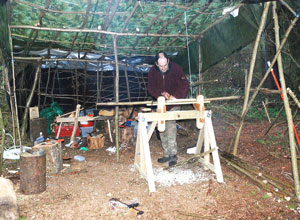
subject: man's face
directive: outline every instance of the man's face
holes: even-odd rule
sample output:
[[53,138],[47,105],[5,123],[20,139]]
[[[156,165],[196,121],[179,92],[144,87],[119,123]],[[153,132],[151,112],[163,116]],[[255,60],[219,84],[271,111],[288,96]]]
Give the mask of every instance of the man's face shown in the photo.
[[168,69],[169,60],[164,57],[160,58],[159,58],[157,63],[156,64],[159,69],[162,73],[165,73]]

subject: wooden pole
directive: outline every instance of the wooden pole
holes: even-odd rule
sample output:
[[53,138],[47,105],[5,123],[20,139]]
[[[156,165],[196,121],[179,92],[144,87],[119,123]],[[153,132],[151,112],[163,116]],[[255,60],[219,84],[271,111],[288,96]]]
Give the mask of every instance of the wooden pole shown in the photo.
[[[113,37],[113,44],[114,48],[115,66],[116,70],[115,83],[115,102],[118,103],[119,101],[119,68],[118,63],[117,46],[117,38],[114,34]],[[115,107],[115,127],[116,149],[116,155],[118,161],[119,159],[119,107],[117,104]]]
[[292,98],[298,107],[299,109],[300,107],[300,103],[296,96],[290,88],[287,88],[287,91],[288,93]]
[[55,69],[53,77],[52,87],[51,92],[52,102],[54,102],[54,95],[53,97],[54,92],[55,80],[58,69],[58,62],[56,68],[57,69]]
[[257,87],[249,102],[246,110],[243,116],[242,117],[244,121],[244,118],[249,109],[258,93],[260,90],[264,82],[268,76],[268,75],[273,67],[279,55],[287,40],[287,39],[293,28],[297,22],[299,18],[300,17],[295,17],[292,21],[286,32],[284,37],[281,43],[279,50],[277,50],[277,51],[271,63],[271,64],[267,70],[261,81]]
[[131,102],[131,98],[130,91],[129,82],[127,69],[127,59],[125,63],[126,65],[124,66],[124,70],[126,81],[127,94],[129,102]]
[[[202,72],[201,74],[202,68],[202,63],[201,48],[201,39],[199,39],[198,42],[198,63],[199,67],[198,69],[199,73],[198,78],[199,82],[202,82],[203,81],[202,76]],[[198,94],[196,95],[200,95],[202,92],[203,86],[203,82],[200,86],[199,84],[198,90]]]
[[[96,72],[97,70],[97,76],[96,81],[97,79],[97,98],[96,102],[99,102],[99,91],[100,93],[99,88],[99,62],[97,62],[97,67]],[[96,106],[97,108],[97,105]]]
[[87,88],[87,75],[88,77],[87,69],[88,65],[87,64],[89,63],[85,63],[84,74],[84,79],[83,94],[83,106],[85,109],[86,105],[86,100],[87,102],[86,96],[87,90],[86,92]]
[[1,107],[0,109],[0,126],[1,138],[0,153],[0,176],[2,176],[3,168],[4,168],[3,165],[3,158],[4,150],[5,138],[5,134],[4,125],[3,121]]
[[87,33],[99,33],[108,35],[119,36],[132,36],[151,37],[167,37],[171,38],[176,37],[186,37],[195,38],[198,36],[196,35],[176,34],[162,34],[148,33],[142,34],[144,33],[121,33],[109,31],[94,29],[90,29],[70,28],[59,28],[45,27],[41,27],[26,25],[10,25],[11,30],[12,29],[25,29],[38,30],[56,32],[60,32]]
[[26,105],[25,108],[23,115],[21,131],[21,137],[25,139],[26,133],[28,122],[28,116],[29,108],[33,98],[36,86],[37,86],[39,73],[41,68],[41,63],[39,62],[36,70],[32,87],[31,91],[27,99]]
[[76,105],[80,104],[79,103],[78,90],[78,73],[77,62],[75,62],[75,87],[76,101]]
[[41,68],[39,69],[38,78],[38,106],[39,110],[40,108],[41,99],[40,101],[41,98],[41,90],[40,92],[41,88]]
[[[157,102],[151,101],[137,101],[135,102],[109,102],[97,103],[97,105],[110,106],[121,105],[125,106],[138,105],[148,105],[153,106],[157,105]],[[178,99],[174,100],[166,100],[166,105],[183,104],[193,104],[197,103],[196,100],[197,99]],[[222,97],[208,98],[204,99],[204,103],[208,103],[212,101],[223,101],[230,100],[239,99],[242,97],[240,96],[230,96],[226,97]]]
[[[289,103],[287,94],[286,87],[283,70],[282,59],[281,54],[280,52],[277,59],[279,74],[284,104],[288,124],[289,132],[289,141],[291,154],[292,166],[294,182],[295,192],[298,200],[300,200],[300,193],[299,176],[297,164],[296,150],[296,146],[294,134],[293,129],[293,122],[292,115]],[[280,42],[279,29],[278,18],[276,10],[277,6],[276,7],[276,2],[273,1],[273,13],[274,25],[275,35],[276,49],[279,50],[280,48]]]
[[18,133],[19,142],[21,153],[23,149],[22,145],[22,141],[20,132],[20,128],[18,116],[18,108],[16,96],[16,92],[15,75],[14,62],[13,47],[11,34],[11,30],[9,27],[9,34],[10,48],[12,63],[11,63],[13,83],[13,93],[14,102],[14,106],[10,106],[13,108],[15,108],[15,118],[11,119],[14,120],[16,120],[17,133]]
[[[48,91],[48,87],[50,79],[51,69],[49,64],[48,71],[47,82],[46,83],[45,92],[47,95]],[[47,97],[47,96],[44,97],[43,107],[42,107],[43,109],[46,103]]]
[[4,75],[5,83],[6,88],[9,95],[9,98],[11,110],[11,115],[12,127],[13,131],[12,132],[14,139],[16,139],[16,124],[15,117],[16,119],[16,114],[14,106],[13,97],[10,84],[9,82],[8,71],[9,73],[8,68],[3,61],[3,67],[4,67],[3,71]]
[[102,98],[101,92],[102,90],[103,79],[104,69],[104,65],[102,61],[101,62],[101,68],[100,83],[99,92],[100,98],[100,102]]
[[283,111],[284,107],[283,105],[277,114],[275,118],[271,124],[266,131],[264,135],[266,136],[274,125],[279,118],[282,111]]
[[[251,85],[253,76],[254,69],[257,53],[261,35],[265,24],[270,4],[270,2],[267,2],[265,6],[264,10],[262,14],[260,24],[254,45],[251,62],[250,65],[249,73],[247,83],[247,85],[245,85],[245,93],[244,102],[242,110],[242,115],[246,114],[246,110],[249,98],[250,90]],[[233,149],[232,154],[235,155],[237,154],[237,150],[240,137],[244,121],[243,117],[240,122],[240,125],[238,129],[234,138],[234,142],[230,144],[230,148],[231,148],[233,143]]]

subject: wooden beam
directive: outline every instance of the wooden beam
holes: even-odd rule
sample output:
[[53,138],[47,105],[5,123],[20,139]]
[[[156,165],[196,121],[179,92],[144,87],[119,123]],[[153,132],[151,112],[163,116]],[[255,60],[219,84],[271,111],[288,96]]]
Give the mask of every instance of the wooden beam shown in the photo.
[[[156,106],[157,104],[157,102],[151,101],[139,101],[135,102],[117,102],[119,103],[113,102],[109,102],[97,103],[97,105],[107,106],[122,105],[126,106],[137,105],[143,105]],[[196,100],[197,99],[178,99],[176,100],[168,100],[166,101],[166,105],[187,104],[192,104],[197,103]],[[204,103],[208,103],[212,101],[223,101],[230,100],[239,99],[242,97],[240,96],[230,96],[226,97],[222,97],[206,98],[204,99]]]
[[187,111],[169,111],[165,113],[159,113],[155,112],[151,113],[139,113],[139,117],[143,118],[144,119],[148,122],[166,120],[164,121],[171,120],[182,120],[189,119],[204,118],[205,114],[207,114],[207,111],[204,112],[195,110],[191,110]]
[[[25,2],[18,0],[13,0],[16,2],[20,4],[21,4],[35,8],[40,10],[53,13],[66,14],[84,14],[87,12],[85,11],[64,11],[54,10],[42,7],[39,5],[27,2]],[[110,14],[107,12],[90,12],[91,15],[103,15],[107,16]],[[125,11],[126,12],[118,12],[115,14],[120,15],[126,15],[129,13]]]
[[151,37],[171,37],[169,38],[176,37],[185,37],[196,38],[198,35],[175,34],[163,34],[145,33],[147,34],[139,33],[122,33],[109,31],[94,29],[85,29],[69,28],[65,28],[45,27],[39,27],[27,25],[9,25],[10,29],[29,29],[46,31],[50,31],[73,32],[92,33],[100,33],[109,35],[124,36],[132,36]]

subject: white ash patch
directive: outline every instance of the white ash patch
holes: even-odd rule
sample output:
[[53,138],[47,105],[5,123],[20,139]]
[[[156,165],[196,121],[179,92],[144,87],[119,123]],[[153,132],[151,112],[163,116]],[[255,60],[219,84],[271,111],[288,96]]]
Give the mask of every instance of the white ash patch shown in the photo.
[[167,170],[164,170],[164,168],[154,168],[153,170],[155,182],[159,184],[159,186],[165,186],[180,185],[187,184],[195,182],[200,182],[209,181],[210,179],[214,179],[215,174],[213,174],[210,172],[204,171],[204,169],[200,168],[195,171],[192,170],[187,168],[177,167],[172,168]]

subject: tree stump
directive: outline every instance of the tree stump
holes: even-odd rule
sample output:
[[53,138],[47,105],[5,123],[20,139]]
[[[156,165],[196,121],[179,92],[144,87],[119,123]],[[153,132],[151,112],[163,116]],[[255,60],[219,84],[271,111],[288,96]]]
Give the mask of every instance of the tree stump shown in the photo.
[[7,179],[0,177],[0,218],[1,220],[4,219],[17,220],[19,219],[19,215],[17,203],[17,200],[15,192],[13,188],[13,183],[8,179]]
[[20,159],[20,187],[21,191],[25,194],[33,194],[40,193],[46,190],[46,155],[44,151],[40,150],[33,150],[31,151],[25,152],[21,154]]
[[63,167],[62,150],[61,143],[59,143],[55,141],[51,141],[49,142],[43,142],[32,147],[34,148],[31,149],[40,149],[45,151],[46,155],[46,167],[47,173],[57,173],[61,171]]

